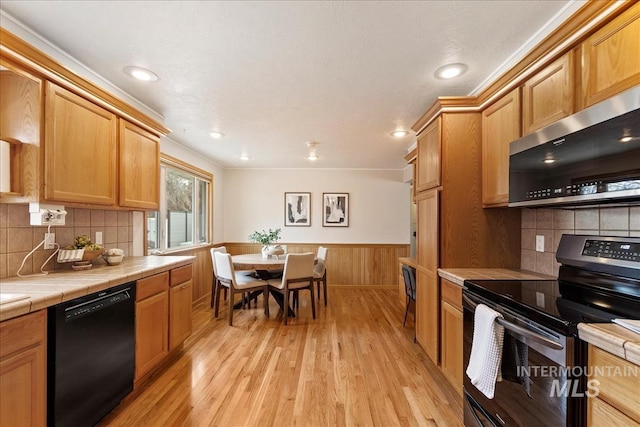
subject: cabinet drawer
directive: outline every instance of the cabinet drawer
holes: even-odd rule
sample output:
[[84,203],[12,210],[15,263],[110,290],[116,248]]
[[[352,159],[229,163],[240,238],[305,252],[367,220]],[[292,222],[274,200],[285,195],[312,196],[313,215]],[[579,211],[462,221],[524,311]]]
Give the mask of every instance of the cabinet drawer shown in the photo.
[[441,299],[447,302],[462,311],[462,287],[455,284],[445,279],[441,279]]
[[640,422],[640,378],[638,372],[640,369],[638,366],[594,346],[589,345],[589,362],[591,374],[590,379],[594,379],[599,381],[599,392],[598,397],[637,422]]
[[164,272],[159,274],[144,278],[137,281],[136,294],[136,301],[140,301],[153,295],[164,291],[168,290],[169,284],[169,272]]
[[640,424],[628,417],[618,410],[598,398],[593,397],[588,399],[588,403],[587,426],[591,427],[604,426],[615,426],[640,427]]
[[46,310],[40,310],[40,311],[15,318],[0,323],[0,357],[3,357],[46,340],[46,325],[47,319],[46,314]]
[[173,287],[177,285],[185,282],[192,279],[192,265],[186,265],[188,266],[179,267],[171,270],[170,275],[170,286]]

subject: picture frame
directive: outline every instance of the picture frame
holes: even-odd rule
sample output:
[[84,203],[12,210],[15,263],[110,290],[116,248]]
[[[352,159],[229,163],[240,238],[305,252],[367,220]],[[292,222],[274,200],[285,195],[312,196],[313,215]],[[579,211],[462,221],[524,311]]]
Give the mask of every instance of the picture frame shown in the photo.
[[307,227],[311,226],[311,192],[285,192],[284,199],[284,204],[285,208],[284,215],[285,219],[284,224],[286,226],[300,226]]
[[322,223],[323,227],[349,227],[349,193],[323,193],[322,214]]

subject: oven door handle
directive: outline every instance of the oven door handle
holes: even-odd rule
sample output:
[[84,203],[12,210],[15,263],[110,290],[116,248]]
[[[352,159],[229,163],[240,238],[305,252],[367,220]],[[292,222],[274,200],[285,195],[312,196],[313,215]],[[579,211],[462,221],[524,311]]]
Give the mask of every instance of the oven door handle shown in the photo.
[[[506,329],[519,335],[537,342],[547,347],[557,350],[563,350],[564,346],[560,343],[535,332],[512,323],[501,318],[497,318],[495,321]],[[478,304],[469,297],[463,294],[463,299],[472,307],[474,312]]]

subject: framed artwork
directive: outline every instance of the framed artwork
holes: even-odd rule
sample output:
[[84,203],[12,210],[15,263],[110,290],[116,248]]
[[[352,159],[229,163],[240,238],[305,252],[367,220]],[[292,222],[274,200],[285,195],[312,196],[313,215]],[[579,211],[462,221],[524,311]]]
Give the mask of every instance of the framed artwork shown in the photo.
[[323,193],[323,212],[322,210],[323,218],[323,226],[328,227],[349,227],[349,193]]
[[301,193],[285,192],[285,226],[311,226],[310,208],[311,194],[310,192]]

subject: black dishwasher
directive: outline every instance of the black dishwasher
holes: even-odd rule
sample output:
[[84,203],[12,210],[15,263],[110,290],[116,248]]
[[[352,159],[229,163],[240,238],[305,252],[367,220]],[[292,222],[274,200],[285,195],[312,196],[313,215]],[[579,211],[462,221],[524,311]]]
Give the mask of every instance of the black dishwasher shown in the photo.
[[93,426],[116,406],[133,388],[135,358],[135,281],[49,307],[48,318],[48,390],[47,421],[49,426]]

